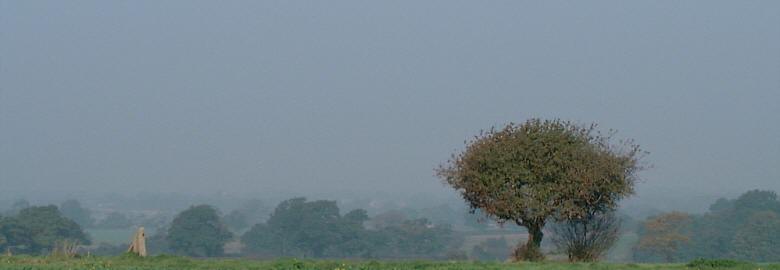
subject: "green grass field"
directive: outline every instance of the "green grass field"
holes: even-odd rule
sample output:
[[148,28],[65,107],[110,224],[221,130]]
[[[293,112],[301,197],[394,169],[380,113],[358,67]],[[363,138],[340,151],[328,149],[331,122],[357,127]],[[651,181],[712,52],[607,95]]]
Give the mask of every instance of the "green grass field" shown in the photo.
[[115,269],[138,270],[201,269],[247,270],[254,269],[308,269],[341,270],[374,269],[382,270],[399,269],[470,269],[481,270],[520,269],[537,270],[618,269],[757,269],[775,269],[780,270],[780,264],[741,264],[728,268],[715,268],[704,266],[690,267],[685,264],[607,264],[603,263],[591,264],[577,264],[550,262],[542,263],[491,263],[469,262],[415,261],[383,261],[319,260],[303,260],[291,259],[269,260],[227,259],[194,259],[170,256],[160,256],[145,258],[139,258],[128,256],[110,257],[64,258],[18,256],[0,257],[0,270],[30,270],[39,269],[62,270],[78,269],[93,270]]

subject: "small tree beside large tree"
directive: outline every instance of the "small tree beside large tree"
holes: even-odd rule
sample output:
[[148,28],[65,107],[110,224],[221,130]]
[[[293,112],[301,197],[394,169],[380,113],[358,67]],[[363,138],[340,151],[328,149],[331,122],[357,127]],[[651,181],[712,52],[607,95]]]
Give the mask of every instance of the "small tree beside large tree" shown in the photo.
[[567,121],[531,119],[522,124],[511,123],[500,129],[493,128],[482,132],[466,143],[466,150],[453,155],[449,162],[437,168],[437,175],[460,193],[473,210],[478,209],[499,223],[512,222],[527,229],[529,237],[525,245],[517,247],[514,257],[524,260],[542,260],[543,256],[540,250],[544,226],[549,219],[562,220],[575,220],[587,218],[597,213],[604,213],[615,209],[621,199],[633,193],[638,171],[642,168],[639,161],[644,152],[632,140],[615,142],[613,138],[614,131],[604,135],[598,131],[595,124],[584,126]]
[[617,240],[619,236],[620,221],[612,211],[608,213],[601,213],[583,218],[573,219],[553,224],[551,232],[553,232],[552,241],[559,250],[565,252],[570,262],[588,262],[595,261],[602,257]]

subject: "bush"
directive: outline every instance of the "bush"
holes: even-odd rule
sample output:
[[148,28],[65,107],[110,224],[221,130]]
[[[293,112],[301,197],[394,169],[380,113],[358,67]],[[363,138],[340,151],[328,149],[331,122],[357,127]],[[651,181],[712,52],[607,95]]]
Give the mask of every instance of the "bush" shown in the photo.
[[512,257],[514,261],[544,261],[545,257],[540,248],[535,246],[529,245],[518,246],[513,252]]
[[619,237],[620,222],[612,211],[607,213],[596,213],[580,219],[573,219],[558,223],[551,226],[554,233],[552,238],[553,242],[557,248],[567,254],[570,262],[591,262],[599,260],[613,245]]

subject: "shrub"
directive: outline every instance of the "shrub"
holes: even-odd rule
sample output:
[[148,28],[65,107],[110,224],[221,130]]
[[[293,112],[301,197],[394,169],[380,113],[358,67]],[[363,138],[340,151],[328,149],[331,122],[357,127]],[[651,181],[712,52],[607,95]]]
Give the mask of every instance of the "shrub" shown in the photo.
[[591,262],[596,261],[602,257],[616,241],[619,235],[620,223],[612,211],[607,213],[598,213],[579,219],[573,219],[551,225],[553,233],[552,239],[557,248],[567,254],[570,262]]

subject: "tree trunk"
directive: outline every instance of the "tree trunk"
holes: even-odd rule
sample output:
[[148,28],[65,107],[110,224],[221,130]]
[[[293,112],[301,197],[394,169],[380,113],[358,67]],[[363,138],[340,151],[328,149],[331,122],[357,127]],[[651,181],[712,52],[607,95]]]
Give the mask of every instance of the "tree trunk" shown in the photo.
[[544,235],[542,230],[543,226],[543,224],[533,223],[535,224],[530,224],[527,226],[528,234],[529,234],[528,239],[526,245],[528,249],[540,249],[541,244],[543,236]]
[[541,251],[541,244],[543,237],[543,232],[544,222],[524,222],[518,221],[517,224],[524,227],[528,230],[528,241],[522,246],[518,245],[518,246],[513,253],[513,257],[515,260],[530,261],[539,261],[544,260],[544,255]]

